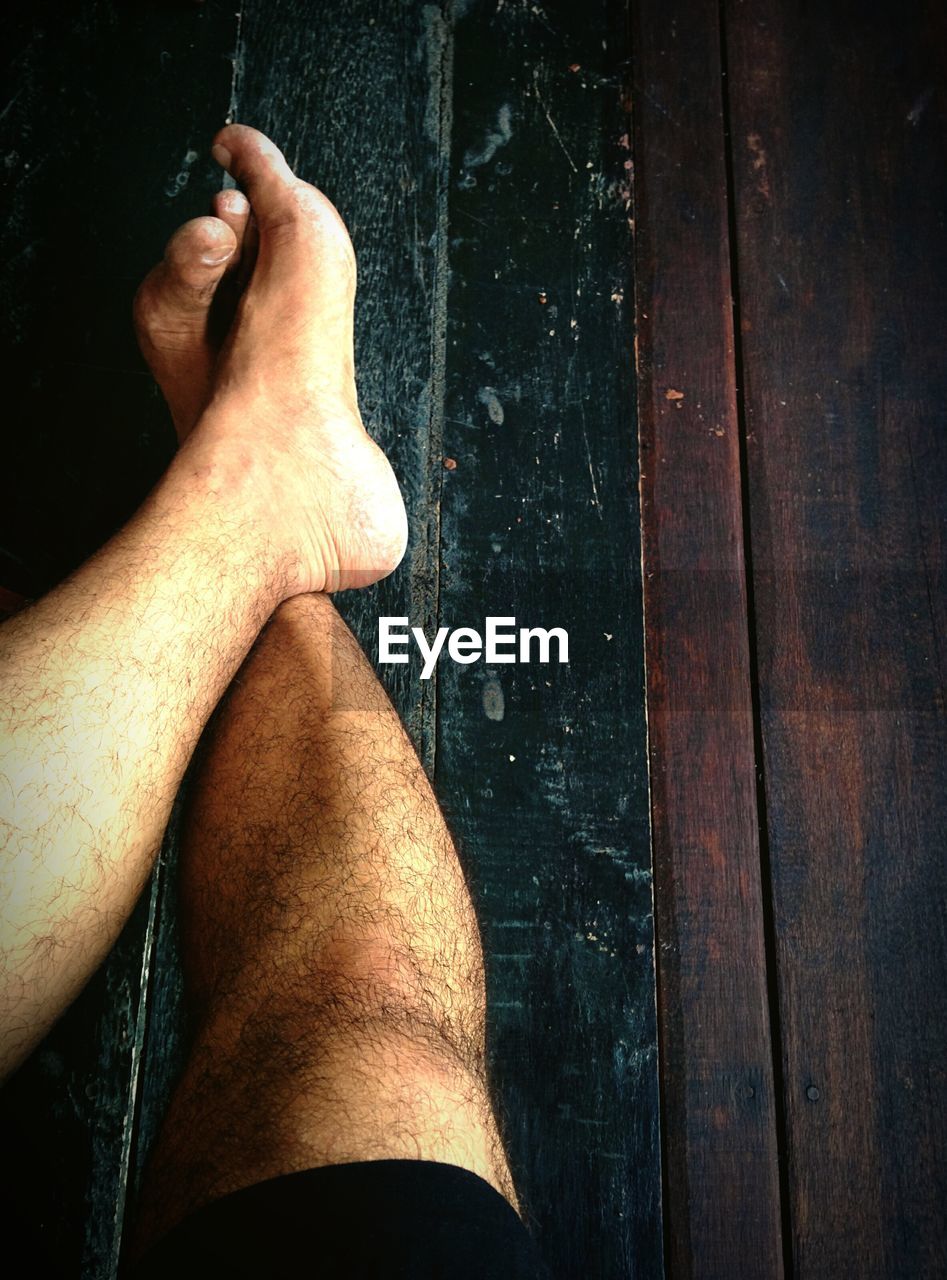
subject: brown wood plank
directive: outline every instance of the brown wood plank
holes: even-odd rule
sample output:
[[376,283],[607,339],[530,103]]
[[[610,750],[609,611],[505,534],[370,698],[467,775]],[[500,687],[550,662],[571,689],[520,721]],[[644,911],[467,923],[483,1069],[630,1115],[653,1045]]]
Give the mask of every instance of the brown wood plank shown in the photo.
[[740,453],[734,366],[718,4],[643,0],[637,6],[634,89],[638,393],[649,722],[665,1150],[665,1217],[670,1275],[677,1277],[779,1277],[782,1273],[776,1115],[768,1006],[743,546]]
[[947,751],[942,668],[947,473],[945,339],[947,324],[945,15],[942,3],[920,0],[792,5],[773,0],[725,4],[738,237],[739,298],[748,439],[748,483],[769,850],[772,867],[784,1062],[794,1274],[804,1280],[837,1275],[922,1278],[947,1275],[945,1248],[945,944],[943,918],[947,813],[942,774]]

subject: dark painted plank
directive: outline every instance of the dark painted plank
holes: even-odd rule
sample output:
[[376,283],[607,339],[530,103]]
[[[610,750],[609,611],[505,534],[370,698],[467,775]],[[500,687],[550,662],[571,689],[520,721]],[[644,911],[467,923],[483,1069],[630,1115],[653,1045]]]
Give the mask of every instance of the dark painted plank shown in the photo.
[[[438,282],[437,193],[441,170],[440,103],[447,27],[436,7],[379,0],[337,0],[316,6],[297,0],[245,0],[242,9],[232,107],[235,119],[263,129],[281,145],[297,172],[327,192],[348,224],[358,256],[359,287],[356,311],[356,362],[361,407],[366,424],[388,454],[399,477],[409,513],[411,540],[406,560],[397,573],[374,588],[338,598],[339,605],[369,654],[375,652],[378,615],[408,615],[431,631],[436,590],[436,479],[440,472],[440,453],[432,459],[429,448]],[[160,897],[151,976],[149,1022],[135,1167],[136,1183],[182,1061],[186,1033],[176,935],[175,840],[172,832],[166,851],[170,872]],[[433,689],[403,667],[394,665],[380,672],[420,750],[430,759],[433,743]]]
[[669,1270],[674,1277],[779,1277],[782,1273],[777,1135],[767,985],[743,542],[739,425],[736,398],[718,4],[640,0],[635,31],[634,72],[637,351],[644,584],[665,1166],[665,1221]]
[[515,616],[519,625],[567,628],[570,638],[570,665],[440,665],[436,781],[460,840],[484,926],[490,991],[492,1058],[519,1188],[546,1256],[563,1278],[662,1275],[659,1137],[634,414],[630,201],[624,73],[628,52],[626,5],[590,2],[456,6],[449,203],[450,269],[447,321],[440,624],[483,628],[485,616]]
[[53,1277],[99,1277],[113,1275],[124,1211],[124,1170],[130,1126],[133,1081],[137,1065],[142,939],[148,924],[150,894],[146,894],[107,962],[31,1058],[5,1083],[0,1099],[0,1127],[4,1154],[2,1178],[3,1214],[8,1230],[26,1242],[37,1274]]
[[[5,13],[4,110],[0,126],[4,167],[4,221],[0,237],[0,328],[8,433],[2,445],[5,475],[11,476],[0,517],[0,563],[4,584],[30,593],[41,591],[82,559],[131,509],[169,456],[172,437],[166,414],[136,353],[129,315],[135,286],[176,223],[204,209],[217,177],[205,150],[208,133],[220,122],[230,89],[233,16],[224,6],[82,4],[71,8],[32,2]],[[143,941],[154,909],[150,889],[103,970],[0,1097],[7,1207],[19,1238],[30,1239],[38,1272],[50,1275],[108,1277],[114,1268],[124,1209],[124,1186],[139,1051]]]
[[947,1274],[944,1071],[947,980],[943,919],[947,801],[942,780],[947,748],[943,675],[947,438],[945,434],[947,309],[945,20],[943,5],[923,0],[797,6],[767,1],[726,4],[734,172],[736,179],[752,548],[768,829],[778,940],[794,1270],[799,1277],[932,1277]]
[[130,322],[131,300],[137,284],[178,222],[203,211],[217,180],[206,146],[207,133],[219,124],[229,93],[234,18],[219,5],[192,6],[95,4],[90,1],[69,9],[50,3],[17,4],[6,22],[5,109],[0,125],[4,162],[4,223],[0,236],[0,346],[6,359],[7,420],[16,426],[3,442],[3,465],[19,482],[7,489],[0,514],[0,575],[7,588],[37,593],[59,579],[105,539],[136,505],[170,455],[173,437],[166,411],[137,353]]

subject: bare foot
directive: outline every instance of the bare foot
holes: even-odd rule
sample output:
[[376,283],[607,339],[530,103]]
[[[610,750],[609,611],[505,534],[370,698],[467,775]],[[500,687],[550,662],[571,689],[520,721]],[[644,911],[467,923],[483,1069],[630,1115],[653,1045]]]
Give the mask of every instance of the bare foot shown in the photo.
[[337,211],[319,191],[296,178],[275,146],[254,129],[232,124],[216,135],[214,155],[241,183],[250,204],[236,192],[223,192],[215,199],[214,216],[187,223],[170,240],[163,263],[148,276],[135,299],[135,322],[141,348],[169,404],[180,441],[179,465],[214,469],[223,461],[249,474],[260,509],[266,512],[267,535],[289,559],[291,591],[320,591],[367,585],[395,569],[407,543],[406,516],[397,483],[385,456],[364,430],[358,410],[354,379],[353,314],[356,273],[352,245]]

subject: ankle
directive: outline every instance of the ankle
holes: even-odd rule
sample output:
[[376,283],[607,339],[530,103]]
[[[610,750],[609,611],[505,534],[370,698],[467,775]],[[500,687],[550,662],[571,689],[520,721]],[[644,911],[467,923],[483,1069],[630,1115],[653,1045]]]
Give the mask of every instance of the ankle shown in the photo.
[[182,511],[200,539],[213,545],[216,559],[229,572],[239,575],[247,591],[259,596],[264,619],[298,591],[298,559],[283,534],[269,490],[270,483],[258,451],[247,447],[236,437],[196,431],[180,448],[154,497],[167,511]]

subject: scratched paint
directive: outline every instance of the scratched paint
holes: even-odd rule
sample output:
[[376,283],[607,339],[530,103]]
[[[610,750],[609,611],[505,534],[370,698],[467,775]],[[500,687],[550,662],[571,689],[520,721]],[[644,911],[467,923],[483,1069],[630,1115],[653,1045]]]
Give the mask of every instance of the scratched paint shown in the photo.
[[505,417],[504,408],[494,389],[490,387],[482,387],[478,392],[478,399],[486,410],[490,422],[498,426],[503,424]]
[[182,193],[187,186],[190,179],[191,171],[200,154],[197,150],[188,149],[182,157],[178,171],[165,187],[165,195],[170,199],[175,199]]
[[[635,492],[633,421],[622,409],[633,399],[627,353],[633,349],[627,151],[614,142],[629,131],[620,96],[622,43],[606,20],[611,7],[591,1],[580,13],[549,5],[542,16],[524,5],[474,6],[458,29],[455,51],[455,138],[464,140],[459,177],[450,187],[451,281],[447,312],[445,451],[457,459],[462,483],[442,489],[441,620],[489,609],[528,624],[564,625],[581,639],[568,671],[509,668],[502,671],[503,717],[487,682],[472,700],[469,681],[455,669],[441,671],[436,782],[468,860],[486,937],[494,1071],[508,1115],[512,1158],[541,1239],[562,1276],[661,1276],[657,1170],[653,949]],[[511,137],[494,124],[498,101],[510,106]],[[496,181],[499,163],[510,164],[515,181]],[[576,1209],[565,1224],[560,1211],[564,1192]],[[619,1042],[626,1069],[618,1076],[611,1067]],[[554,1114],[555,1139],[541,1117]]]
[[487,132],[480,148],[469,149],[464,156],[464,167],[469,170],[487,164],[492,160],[498,149],[507,145],[512,137],[511,108],[507,103],[498,110],[495,127]]
[[502,686],[496,676],[489,676],[484,682],[482,689],[481,696],[484,714],[490,720],[498,722],[504,720],[505,710],[505,701]]

